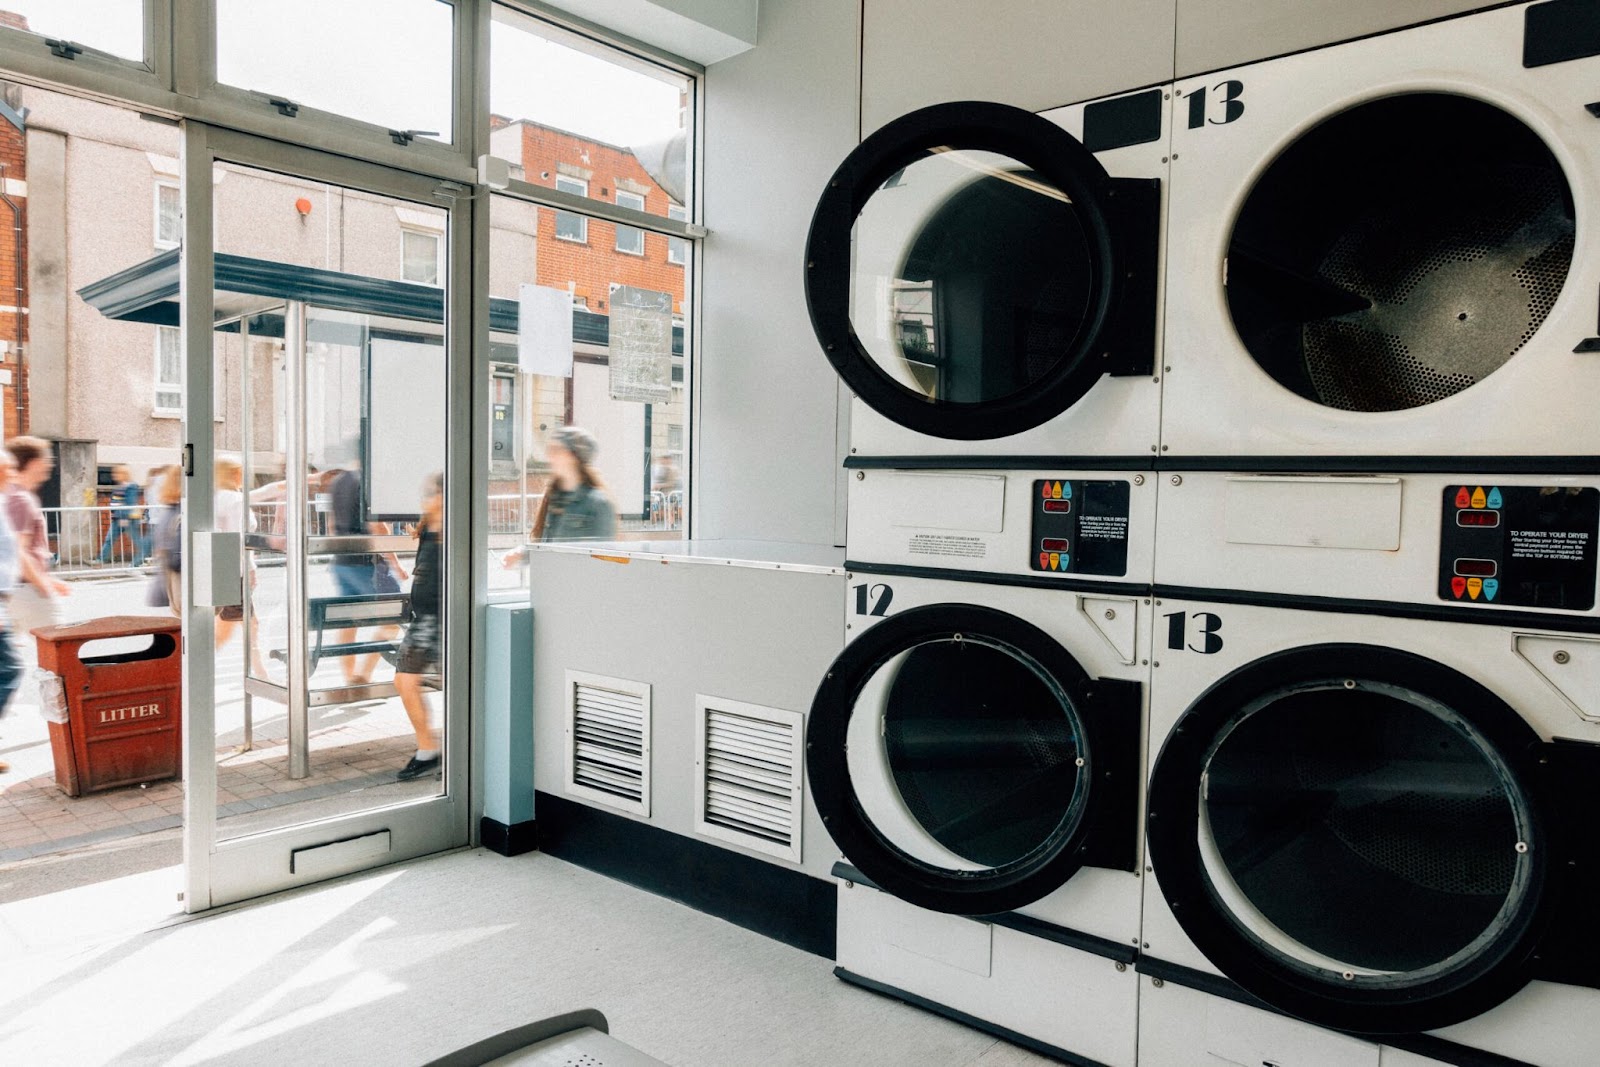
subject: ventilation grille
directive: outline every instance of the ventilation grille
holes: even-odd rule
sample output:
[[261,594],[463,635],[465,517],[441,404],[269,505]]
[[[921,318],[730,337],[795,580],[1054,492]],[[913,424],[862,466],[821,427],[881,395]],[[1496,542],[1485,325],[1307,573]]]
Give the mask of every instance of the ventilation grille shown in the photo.
[[801,856],[801,821],[803,792],[801,766],[802,720],[799,713],[701,696],[697,700],[696,832],[799,863]]
[[634,682],[567,671],[567,792],[596,802],[642,815],[650,814],[650,686]]

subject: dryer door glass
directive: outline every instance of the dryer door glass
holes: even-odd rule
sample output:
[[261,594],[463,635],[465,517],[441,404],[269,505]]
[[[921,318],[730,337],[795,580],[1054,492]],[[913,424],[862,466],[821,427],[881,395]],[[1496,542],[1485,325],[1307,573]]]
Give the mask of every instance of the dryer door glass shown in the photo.
[[1414,982],[1456,968],[1500,937],[1505,920],[1519,911],[1528,885],[1530,804],[1495,748],[1456,711],[1420,693],[1387,683],[1353,680],[1283,687],[1246,708],[1215,742],[1204,764],[1200,838],[1207,874],[1230,917],[1264,948],[1286,962],[1319,974],[1335,971],[1347,979]]
[[1001,438],[1037,426],[1071,408],[1105,374],[1146,372],[1154,345],[1156,237],[1160,198],[1153,179],[1111,179],[1091,151],[1054,122],[1010,106],[969,102],[927,108],[896,120],[866,139],[840,166],[818,203],[807,242],[806,285],[811,321],[828,359],[855,395],[891,421],[922,434],[964,440]]
[[1085,751],[1078,713],[1059,685],[1013,651],[977,640],[938,640],[920,644],[894,660],[863,691],[881,695],[881,704],[862,719],[881,723],[882,751],[874,754],[885,776],[877,799],[902,804],[915,823],[896,832],[905,851],[951,867],[1003,868],[1037,854],[1072,825],[1085,800],[1081,764]]
[[854,224],[849,316],[856,336],[882,375],[922,399],[943,404],[972,404],[1006,397],[1029,389],[1067,356],[1087,314],[1089,264],[1083,231],[1067,194],[1018,160],[988,152],[941,148],[892,174],[864,205]]
[[1026,906],[1056,890],[1083,866],[1124,862],[1112,845],[1137,839],[1135,799],[1122,797],[1116,784],[1136,779],[1138,733],[1123,737],[1123,726],[1140,722],[1137,686],[1127,692],[1117,681],[1092,680],[1052,636],[1015,616],[977,605],[943,604],[910,608],[874,625],[846,646],[819,687],[807,725],[807,766],[812,798],[844,856],[868,882],[916,905],[953,914],[986,915]]

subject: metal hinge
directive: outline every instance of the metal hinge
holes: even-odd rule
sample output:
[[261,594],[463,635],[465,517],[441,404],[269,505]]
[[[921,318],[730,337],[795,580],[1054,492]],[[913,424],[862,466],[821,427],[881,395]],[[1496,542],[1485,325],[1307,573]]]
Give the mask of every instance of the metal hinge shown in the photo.
[[45,43],[56,57],[71,60],[75,59],[77,55],[81,55],[84,51],[83,47],[63,39],[54,39],[46,38]]
[[293,101],[281,98],[269,98],[269,104],[278,110],[281,115],[285,117],[296,118],[301,105]]
[[439,136],[439,131],[416,130],[412,129],[404,130],[391,130],[387,131],[393,142],[403,147],[409,145],[418,136],[426,136],[435,137]]

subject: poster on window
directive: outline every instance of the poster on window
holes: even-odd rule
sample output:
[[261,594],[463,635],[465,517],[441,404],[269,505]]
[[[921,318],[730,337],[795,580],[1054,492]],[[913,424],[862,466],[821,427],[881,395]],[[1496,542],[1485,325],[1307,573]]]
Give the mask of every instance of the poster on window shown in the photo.
[[518,368],[523,373],[571,378],[573,361],[572,332],[573,313],[571,295],[563,289],[522,283],[519,290],[518,349]]
[[612,400],[647,403],[666,403],[672,395],[672,294],[621,285],[610,295],[609,352],[609,387]]

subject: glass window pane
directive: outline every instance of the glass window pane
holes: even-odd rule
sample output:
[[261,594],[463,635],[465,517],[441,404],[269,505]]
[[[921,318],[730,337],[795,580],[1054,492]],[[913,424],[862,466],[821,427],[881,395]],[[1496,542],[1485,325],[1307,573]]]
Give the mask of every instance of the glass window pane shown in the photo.
[[690,80],[683,75],[585,38],[565,33],[526,15],[496,4],[491,27],[491,153],[513,165],[513,175],[532,184],[560,188],[558,174],[584,177],[588,185],[580,194],[609,202],[618,186],[646,191],[649,212],[664,216],[668,200],[687,204]]
[[[686,263],[688,242],[684,238],[671,237],[667,239],[668,246],[667,259],[669,263],[680,265]],[[667,210],[668,218],[683,221],[687,220],[687,209],[677,204],[670,204]]]
[[402,231],[403,260],[402,271],[404,279],[432,285],[439,284],[439,255],[441,244],[439,235],[418,233],[414,231]]
[[0,26],[23,30],[48,38],[63,39],[137,62],[144,62],[144,0],[7,0],[0,14]]
[[181,191],[176,184],[161,182],[156,187],[156,235],[155,244],[157,248],[168,248],[175,247],[181,242],[182,232],[182,220]]
[[[616,226],[616,250],[633,255],[644,255],[644,231],[634,227],[620,225]],[[616,195],[616,201],[619,206],[631,208],[635,210],[644,211],[646,206],[646,197],[640,194],[619,190]]]
[[342,0],[337,4],[312,0],[217,0],[217,78],[221,83],[284,98],[309,107],[447,142],[453,139],[451,112],[454,6],[441,0]]

